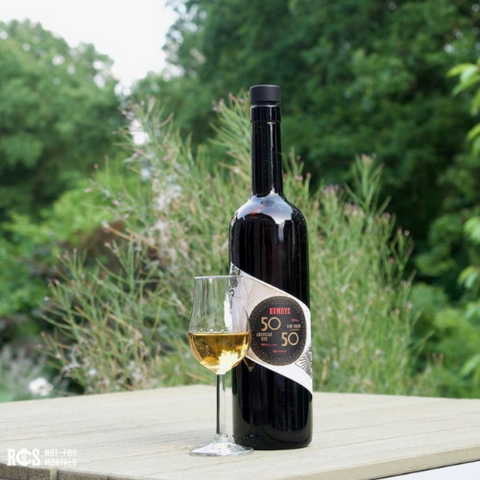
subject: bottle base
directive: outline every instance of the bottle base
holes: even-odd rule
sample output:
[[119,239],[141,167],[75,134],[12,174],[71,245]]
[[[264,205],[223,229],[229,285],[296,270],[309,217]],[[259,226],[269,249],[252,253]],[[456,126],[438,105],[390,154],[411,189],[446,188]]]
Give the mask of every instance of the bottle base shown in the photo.
[[281,440],[269,438],[267,439],[259,435],[253,433],[243,436],[233,436],[236,444],[249,448],[253,448],[255,450],[277,450],[298,449],[307,447],[311,442],[311,438],[301,441]]

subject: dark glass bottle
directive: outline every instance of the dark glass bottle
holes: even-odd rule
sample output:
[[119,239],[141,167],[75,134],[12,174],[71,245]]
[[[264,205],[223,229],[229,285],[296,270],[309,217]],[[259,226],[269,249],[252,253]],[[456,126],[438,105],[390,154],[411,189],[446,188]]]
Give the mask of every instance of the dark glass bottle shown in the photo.
[[[309,285],[307,228],[304,216],[298,209],[286,200],[283,191],[280,127],[280,87],[273,85],[261,85],[250,88],[252,135],[252,197],[235,214],[230,225],[230,261],[232,266],[290,294],[309,306]],[[259,449],[283,449],[303,447],[310,443],[312,432],[312,395],[307,389],[295,381],[247,359],[232,371],[233,411],[233,435],[237,443]]]

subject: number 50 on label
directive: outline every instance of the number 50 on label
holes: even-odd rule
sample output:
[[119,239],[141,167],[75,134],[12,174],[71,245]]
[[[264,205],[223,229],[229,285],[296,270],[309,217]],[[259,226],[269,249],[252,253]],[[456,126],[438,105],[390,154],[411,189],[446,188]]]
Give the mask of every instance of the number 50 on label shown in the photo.
[[[277,317],[261,317],[262,328],[261,331],[264,332],[268,330],[275,331],[279,330],[282,326],[282,321]],[[282,347],[289,345],[294,346],[298,344],[300,340],[298,333],[293,331],[291,332],[281,332]]]

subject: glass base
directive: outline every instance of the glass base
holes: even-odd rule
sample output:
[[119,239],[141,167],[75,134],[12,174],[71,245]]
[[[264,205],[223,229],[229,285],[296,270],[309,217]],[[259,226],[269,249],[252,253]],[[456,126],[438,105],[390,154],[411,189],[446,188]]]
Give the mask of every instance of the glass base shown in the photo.
[[232,455],[234,456],[251,454],[254,450],[250,447],[246,447],[236,444],[228,437],[221,436],[223,437],[215,437],[213,441],[207,445],[190,450],[190,455],[199,456],[227,456]]

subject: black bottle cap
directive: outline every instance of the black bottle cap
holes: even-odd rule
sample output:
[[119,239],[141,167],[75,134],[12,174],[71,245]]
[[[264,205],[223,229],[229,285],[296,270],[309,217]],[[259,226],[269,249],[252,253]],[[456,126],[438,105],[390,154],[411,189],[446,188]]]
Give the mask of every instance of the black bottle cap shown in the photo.
[[252,104],[265,103],[281,103],[281,90],[280,86],[276,85],[255,85],[250,88],[250,100]]

